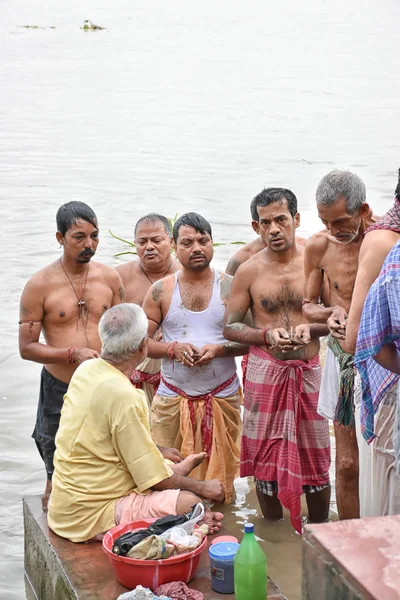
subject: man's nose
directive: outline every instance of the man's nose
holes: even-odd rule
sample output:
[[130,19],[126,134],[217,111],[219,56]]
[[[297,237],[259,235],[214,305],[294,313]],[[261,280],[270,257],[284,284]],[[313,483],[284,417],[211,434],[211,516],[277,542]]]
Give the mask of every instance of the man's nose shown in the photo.
[[270,227],[270,234],[272,235],[276,235],[280,230],[277,224],[273,222]]
[[149,250],[154,249],[154,242],[153,244],[152,240],[147,240],[146,246],[146,250]]
[[86,240],[85,248],[93,249],[94,245],[94,240],[90,237],[89,236]]

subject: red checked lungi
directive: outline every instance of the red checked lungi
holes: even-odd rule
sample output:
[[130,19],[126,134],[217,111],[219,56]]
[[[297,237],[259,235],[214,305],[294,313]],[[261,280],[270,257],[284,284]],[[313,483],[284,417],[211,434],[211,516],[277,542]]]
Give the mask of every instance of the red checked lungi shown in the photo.
[[253,475],[258,480],[277,482],[278,498],[283,506],[289,509],[292,524],[301,534],[301,510],[300,497],[303,492],[303,486],[320,486],[329,483],[330,447],[328,421],[317,413],[318,396],[321,378],[321,370],[318,356],[309,361],[293,360],[281,361],[271,356],[258,346],[250,347],[244,394],[244,414],[240,472],[241,476]]

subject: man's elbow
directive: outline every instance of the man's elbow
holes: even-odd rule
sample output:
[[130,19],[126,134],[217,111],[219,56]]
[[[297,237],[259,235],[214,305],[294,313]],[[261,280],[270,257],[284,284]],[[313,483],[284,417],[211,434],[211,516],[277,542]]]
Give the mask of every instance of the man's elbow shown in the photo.
[[19,347],[19,351],[20,357],[24,360],[30,360],[31,358],[31,353],[29,349],[29,345],[20,345]]
[[231,341],[237,341],[236,338],[235,333],[229,325],[224,325],[223,330],[223,335],[226,340]]

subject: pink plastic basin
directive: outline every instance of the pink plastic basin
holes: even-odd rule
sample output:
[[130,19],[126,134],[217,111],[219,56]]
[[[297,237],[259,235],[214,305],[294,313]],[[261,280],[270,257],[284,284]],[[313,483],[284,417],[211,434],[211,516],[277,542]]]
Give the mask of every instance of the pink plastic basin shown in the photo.
[[122,534],[140,529],[146,528],[157,519],[144,519],[144,520],[132,522],[125,525],[118,525],[107,532],[103,539],[103,548],[108,557],[117,578],[120,583],[129,589],[134,589],[138,584],[154,590],[160,585],[176,581],[181,581],[188,583],[193,577],[198,566],[201,554],[207,545],[207,537],[204,538],[200,546],[193,551],[165,559],[155,560],[147,560],[118,556],[112,552],[113,543]]

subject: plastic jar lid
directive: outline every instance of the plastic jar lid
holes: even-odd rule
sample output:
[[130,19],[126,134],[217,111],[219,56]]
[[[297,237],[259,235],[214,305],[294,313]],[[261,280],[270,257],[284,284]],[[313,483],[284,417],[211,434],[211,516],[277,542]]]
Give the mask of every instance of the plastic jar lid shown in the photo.
[[230,560],[234,558],[236,553],[240,546],[238,543],[227,542],[218,543],[213,545],[209,547],[209,556],[215,560]]
[[212,540],[211,545],[217,544],[218,543],[227,542],[234,543],[238,543],[238,539],[236,537],[227,535],[225,536],[219,536]]

